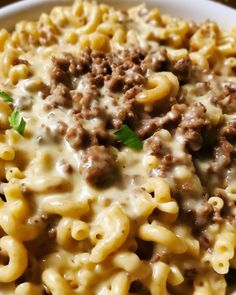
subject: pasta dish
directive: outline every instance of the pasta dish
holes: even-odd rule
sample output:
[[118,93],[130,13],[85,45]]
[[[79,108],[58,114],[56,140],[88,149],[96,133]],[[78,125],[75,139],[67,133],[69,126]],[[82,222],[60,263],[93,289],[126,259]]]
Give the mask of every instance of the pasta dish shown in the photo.
[[20,21],[12,32],[0,27],[0,294],[29,295],[192,295],[221,295],[232,294],[236,276],[236,163],[236,27],[226,31],[210,20],[199,24],[161,13],[158,8],[150,9],[142,4],[123,11],[98,2],[77,0],[70,6],[54,7],[49,14],[43,13],[37,21]]

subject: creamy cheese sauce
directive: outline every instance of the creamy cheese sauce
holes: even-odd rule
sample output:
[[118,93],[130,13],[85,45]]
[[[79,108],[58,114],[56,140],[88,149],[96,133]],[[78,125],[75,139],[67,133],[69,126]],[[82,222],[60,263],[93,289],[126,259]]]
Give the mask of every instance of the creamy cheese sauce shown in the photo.
[[[236,81],[236,30],[224,32],[215,23],[208,21],[198,25],[160,13],[158,9],[148,10],[144,4],[122,12],[111,7],[93,2],[75,1],[72,7],[55,7],[49,15],[43,14],[37,22],[22,21],[11,34],[0,29],[0,90],[10,94],[14,101],[0,105],[0,194],[7,199],[0,204],[0,279],[0,294],[105,295],[146,294],[156,295],[177,294],[216,294],[221,295],[230,294],[232,286],[228,279],[236,267],[234,250],[236,246],[235,215],[235,155],[236,123],[235,119]],[[121,143],[114,132],[127,124],[143,143],[143,148],[139,151]],[[17,109],[26,123],[24,135],[18,134],[5,118],[6,108]],[[5,238],[9,239],[14,250],[11,254],[3,243]],[[9,158],[1,151],[12,148],[15,155]],[[145,101],[140,101],[140,92]]]

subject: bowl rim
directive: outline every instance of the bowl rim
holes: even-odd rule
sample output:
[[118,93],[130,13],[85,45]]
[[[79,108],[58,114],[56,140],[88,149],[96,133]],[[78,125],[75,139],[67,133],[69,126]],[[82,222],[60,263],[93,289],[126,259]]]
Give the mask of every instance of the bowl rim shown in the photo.
[[[38,1],[32,0],[20,0],[20,1],[8,4],[0,8],[1,15],[2,14],[8,14],[15,13],[16,8],[18,11],[25,10],[26,6],[31,8],[36,7],[43,5],[54,4],[60,4],[64,5],[69,4],[73,1],[71,0],[43,0],[39,3]],[[236,9],[230,7],[218,2],[216,2],[213,0],[198,0],[198,4],[204,3],[205,4],[206,2],[211,6],[219,7],[232,13],[233,11],[236,15]],[[146,1],[138,0],[128,0],[129,4],[136,3],[142,3]],[[170,3],[173,2],[179,3],[177,2],[186,2],[189,0],[167,0],[165,1]],[[105,2],[126,2],[125,0],[119,1],[120,0],[116,0],[114,1],[110,0]],[[147,4],[150,1],[146,0]],[[157,0],[157,5],[159,1]],[[101,2],[103,1],[98,1]]]
[[[170,15],[177,16],[190,21],[195,21],[198,23],[208,19],[215,21],[222,27],[227,29],[228,28],[236,27],[236,9],[227,6],[212,0],[199,0],[195,1],[187,0],[127,0],[97,0],[98,2],[102,2],[110,4],[114,6],[122,6],[125,8],[136,4],[145,2],[151,7],[155,6],[160,8],[161,13],[169,13]],[[33,0],[21,0],[18,2],[12,3],[0,8],[1,17],[0,20],[0,29],[3,28],[10,30],[14,29],[15,24],[23,19],[35,20],[43,11],[48,12],[53,6],[57,5],[62,6],[69,5],[74,1],[70,0],[43,0],[39,1]]]

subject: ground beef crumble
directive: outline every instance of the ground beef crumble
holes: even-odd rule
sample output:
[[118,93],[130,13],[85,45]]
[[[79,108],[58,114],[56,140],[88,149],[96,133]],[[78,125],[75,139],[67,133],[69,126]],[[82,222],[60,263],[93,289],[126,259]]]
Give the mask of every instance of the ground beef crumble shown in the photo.
[[[141,49],[125,49],[110,53],[98,52],[87,48],[79,55],[64,53],[61,57],[52,57],[51,83],[42,98],[45,102],[45,109],[51,111],[55,108],[69,110],[74,122],[71,126],[60,120],[55,133],[64,138],[74,150],[82,150],[82,162],[80,171],[84,179],[93,186],[102,187],[112,184],[118,177],[120,172],[115,160],[110,153],[109,145],[120,147],[113,133],[124,124],[129,125],[145,143],[144,148],[161,160],[156,175],[164,177],[177,166],[184,164],[159,137],[156,133],[163,128],[169,131],[172,136],[177,134],[183,138],[185,159],[189,164],[207,156],[209,160],[209,165],[206,175],[220,175],[225,178],[224,171],[228,169],[235,154],[236,130],[236,121],[220,121],[217,126],[212,126],[207,114],[207,109],[201,102],[187,101],[188,91],[184,85],[196,78],[197,72],[192,66],[189,56],[173,60],[168,55],[167,50],[162,48],[154,52],[146,52]],[[180,83],[180,88],[176,97],[171,97],[163,103],[159,103],[151,108],[145,108],[136,102],[135,96],[144,88],[150,72],[170,71],[176,75]],[[230,214],[214,211],[207,201],[203,201],[201,208],[193,214],[195,227],[203,227],[210,222],[219,222]],[[222,95],[212,95],[211,103],[222,109],[222,112],[231,113],[227,105],[234,100],[236,86],[232,83],[222,85]],[[211,82],[204,80],[196,83],[196,95],[202,95],[211,90]],[[194,190],[191,183],[185,182],[178,188],[184,194],[191,194]],[[88,128],[88,122],[97,122],[93,128]],[[196,166],[195,173],[199,172]],[[199,173],[200,180],[204,182]]]
[[109,149],[104,146],[93,146],[88,148],[83,152],[82,159],[82,163],[80,168],[83,178],[89,183],[96,186],[101,187],[108,186],[115,182],[119,177],[119,170],[117,166],[113,155],[109,151]]

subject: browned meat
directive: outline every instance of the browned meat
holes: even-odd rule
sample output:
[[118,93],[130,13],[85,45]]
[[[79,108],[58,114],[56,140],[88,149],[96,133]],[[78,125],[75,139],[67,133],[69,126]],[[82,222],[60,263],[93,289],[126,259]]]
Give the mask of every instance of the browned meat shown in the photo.
[[187,57],[184,57],[176,61],[172,64],[172,68],[169,69],[178,77],[178,78],[180,82],[188,82],[191,76],[192,64],[190,59],[187,55]]
[[227,122],[220,131],[220,135],[223,137],[227,138],[229,140],[235,140],[236,138],[236,121],[230,121],[232,122]]
[[159,71],[163,70],[167,62],[167,53],[166,49],[162,49],[158,52],[152,52],[146,55],[145,59],[142,61],[141,66],[142,70],[146,73],[147,69],[151,69],[154,71]]
[[135,97],[142,89],[141,87],[136,85],[136,86],[133,87],[129,89],[125,92],[125,98],[128,100],[135,98]]
[[70,86],[71,80],[70,82],[70,77],[67,73],[70,65],[70,61],[66,58],[57,58],[53,57],[52,61],[53,65],[51,75],[52,83],[55,85],[62,83],[66,85],[66,86]]
[[159,176],[164,177],[165,177],[167,172],[170,171],[171,166],[172,166],[176,163],[176,159],[169,153],[165,155],[161,160],[160,164],[158,168],[158,172]]
[[222,109],[223,113],[227,114],[231,114],[235,112],[236,110],[236,84],[231,82],[230,82],[222,85],[221,84],[221,89],[220,94],[214,95],[211,100],[213,103]]
[[195,211],[195,224],[197,227],[201,227],[206,225],[209,221],[213,213],[213,207],[206,201],[208,200],[203,200],[201,207],[197,208]]
[[178,128],[179,131],[184,134],[185,143],[191,150],[196,151],[200,149],[203,141],[201,132],[203,128],[207,126],[208,122],[206,118],[206,110],[204,106],[200,103],[195,103],[189,107],[185,113],[182,118],[182,120]]
[[60,120],[57,124],[56,132],[60,135],[63,136],[65,135],[68,128],[68,126],[65,122],[61,121]]
[[68,108],[72,105],[70,92],[68,88],[64,85],[60,83],[53,89],[53,90],[52,94],[47,98],[48,101],[53,108],[59,107],[63,107]]
[[181,117],[185,110],[187,106],[184,104],[175,104],[170,108],[172,109],[163,116],[146,119],[142,120],[140,126],[137,131],[139,135],[141,138],[145,138],[150,137],[153,133],[159,129],[163,128],[166,125],[173,123],[177,123],[176,124],[180,121]]
[[109,80],[108,85],[108,89],[109,89],[113,92],[117,92],[121,91],[124,85],[124,77],[118,75],[116,76],[111,76],[113,77]]
[[72,174],[74,170],[73,166],[64,159],[60,162],[60,166],[62,167],[64,173],[68,174]]
[[211,162],[210,170],[214,172],[214,173],[221,174],[223,169],[228,166],[231,162],[231,155],[234,150],[232,144],[222,137],[219,141],[219,145],[215,147],[214,152],[214,159],[212,163]]
[[83,147],[85,142],[87,133],[85,129],[82,126],[78,125],[77,126],[69,128],[66,134],[65,138],[69,143],[71,147],[75,149],[79,149],[79,148]]
[[82,156],[82,162],[80,168],[81,173],[84,179],[90,184],[94,186],[101,187],[108,186],[115,182],[119,177],[119,170],[116,163],[114,158],[109,151],[109,149],[104,146],[92,146],[85,150]]

